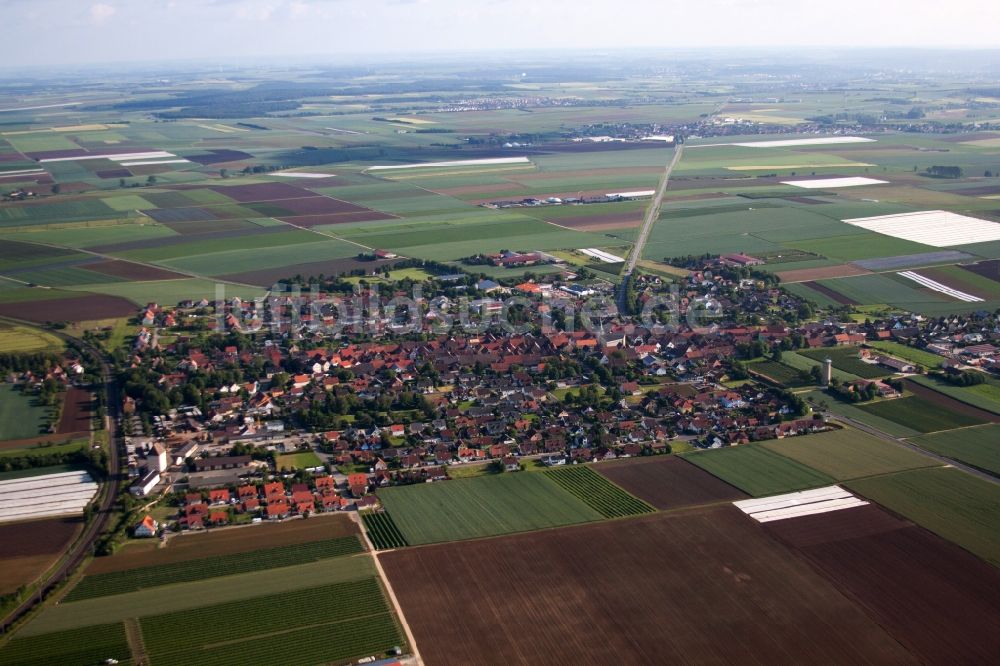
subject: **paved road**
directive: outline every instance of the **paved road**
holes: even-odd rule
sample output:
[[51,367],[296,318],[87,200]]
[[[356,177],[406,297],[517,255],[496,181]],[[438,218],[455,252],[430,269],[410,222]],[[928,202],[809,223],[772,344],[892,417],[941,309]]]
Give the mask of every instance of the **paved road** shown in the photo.
[[626,312],[626,305],[625,298],[629,281],[642,254],[652,228],[658,217],[663,198],[668,185],[671,173],[683,154],[684,145],[680,143],[675,147],[672,159],[666,168],[650,206],[647,208],[645,217],[637,239],[626,261],[622,274],[623,279],[619,289],[618,306],[620,312]]
[[[6,633],[12,624],[35,608],[57,586],[69,577],[92,551],[92,547],[105,528],[111,516],[111,510],[118,496],[121,484],[121,469],[117,420],[120,403],[115,378],[102,350],[59,331],[47,330],[51,333],[67,341],[72,341],[86,348],[100,360],[102,381],[107,400],[106,428],[109,434],[109,477],[99,490],[99,502],[93,518],[79,538],[72,544],[70,550],[64,554],[62,562],[40,584],[34,593],[0,621],[0,634]],[[36,326],[29,322],[4,317],[0,320],[21,325]]]

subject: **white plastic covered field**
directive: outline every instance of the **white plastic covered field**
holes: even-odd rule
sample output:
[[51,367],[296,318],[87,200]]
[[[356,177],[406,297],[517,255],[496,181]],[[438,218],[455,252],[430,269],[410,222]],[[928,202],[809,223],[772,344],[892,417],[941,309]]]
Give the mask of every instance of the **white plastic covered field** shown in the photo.
[[845,219],[845,223],[886,235],[935,247],[947,247],[1000,240],[1000,223],[980,219],[940,210],[932,210],[872,217]]
[[784,184],[797,187],[809,189],[839,188],[883,184],[887,184],[888,181],[881,180],[864,177],[838,177],[834,178],[827,178],[806,180],[788,181],[780,181]]
[[743,147],[787,147],[817,145],[844,144],[849,143],[872,142],[876,140],[870,138],[851,136],[828,136],[823,137],[749,142],[743,142],[730,144]]
[[580,250],[580,252],[586,255],[599,260],[605,263],[620,263],[626,260],[623,258],[595,248],[585,248]]
[[477,166],[517,164],[530,164],[529,157],[507,157],[505,158],[491,158],[437,162],[432,162],[397,165],[380,165],[369,167],[368,171],[387,170],[397,170],[404,169],[446,167]]
[[867,501],[861,500],[839,486],[828,487],[761,498],[738,501],[732,504],[755,520],[761,523],[829,512],[867,505]]
[[10,480],[0,482],[0,522],[5,522],[82,513],[83,509],[97,493],[98,485],[86,471],[72,471]]
[[922,286],[964,302],[983,302],[984,299],[952,288],[912,271],[903,271],[896,274],[916,282]]

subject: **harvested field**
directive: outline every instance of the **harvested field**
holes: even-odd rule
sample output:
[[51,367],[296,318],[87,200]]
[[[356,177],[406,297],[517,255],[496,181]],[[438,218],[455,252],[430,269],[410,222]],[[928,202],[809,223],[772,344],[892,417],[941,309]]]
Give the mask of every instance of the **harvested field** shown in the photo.
[[358,527],[344,515],[336,514],[331,516],[317,516],[309,520],[300,520],[278,523],[266,523],[233,529],[219,530],[198,534],[187,533],[171,538],[166,547],[150,552],[132,554],[127,551],[114,556],[94,559],[85,571],[87,575],[125,571],[141,567],[173,564],[210,557],[239,554],[267,548],[306,543],[358,534]]
[[852,299],[816,281],[808,281],[803,283],[808,287],[826,296],[836,302],[842,305],[857,305],[858,303]]
[[121,297],[94,294],[70,298],[49,299],[33,302],[0,303],[0,315],[35,322],[64,321],[87,321],[123,317],[135,314],[137,306],[131,302]]
[[998,282],[1000,282],[1000,260],[996,259],[993,260],[983,261],[973,264],[959,266],[963,269]]
[[626,459],[594,465],[593,469],[634,495],[660,509],[670,509],[743,499],[749,497],[740,490],[681,458],[674,456],[656,456]]
[[188,276],[164,269],[121,260],[106,260],[80,266],[80,268],[98,273],[135,281],[150,281],[186,278]]
[[0,561],[4,562],[0,570],[0,595],[13,592],[20,586],[28,584],[47,570],[57,559],[82,528],[83,522],[78,518],[70,518],[66,517],[24,522],[0,524]]
[[867,274],[870,270],[851,264],[841,264],[837,265],[807,269],[798,269],[776,272],[775,275],[783,282],[789,283],[800,282],[809,282],[811,287],[816,288],[811,281]]
[[[819,663],[903,662],[913,657],[824,579],[730,505],[500,538],[394,551],[380,557],[427,664],[787,663],[790,656]],[[497,572],[503,572],[503,589],[497,588]]]
[[360,269],[370,271],[391,262],[393,260],[369,261],[363,261],[353,258],[345,258],[316,262],[301,263],[289,266],[256,270],[219,276],[225,280],[269,287],[278,281],[285,280],[297,274],[304,276],[318,275],[333,276],[351,272]]
[[93,396],[89,391],[75,387],[71,387],[66,392],[57,430],[57,434],[64,436],[74,433],[89,432],[91,427],[91,417],[93,406]]
[[874,504],[831,513],[772,522],[765,528],[780,540],[799,552],[840,589],[852,596],[896,639],[925,663],[990,663],[1000,651],[1000,571],[965,551],[922,529],[892,517]]
[[229,186],[214,186],[209,189],[241,203],[248,202],[257,202],[300,198],[316,196],[313,192],[287,183],[277,182]]
[[398,216],[367,209],[363,209],[359,211],[334,214],[325,214],[301,216],[283,216],[279,218],[284,222],[298,227],[309,228],[324,225],[332,225],[359,222],[398,219]]

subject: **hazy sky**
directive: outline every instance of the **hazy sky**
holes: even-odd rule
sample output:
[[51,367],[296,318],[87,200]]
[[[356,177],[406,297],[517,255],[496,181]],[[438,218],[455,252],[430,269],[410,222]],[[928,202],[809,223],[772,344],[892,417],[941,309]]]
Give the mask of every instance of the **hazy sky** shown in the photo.
[[833,0],[829,3],[804,0],[98,0],[0,0],[0,66],[203,58],[256,55],[389,54],[458,50],[502,49],[814,45],[819,46],[919,46],[1000,47],[1000,0]]

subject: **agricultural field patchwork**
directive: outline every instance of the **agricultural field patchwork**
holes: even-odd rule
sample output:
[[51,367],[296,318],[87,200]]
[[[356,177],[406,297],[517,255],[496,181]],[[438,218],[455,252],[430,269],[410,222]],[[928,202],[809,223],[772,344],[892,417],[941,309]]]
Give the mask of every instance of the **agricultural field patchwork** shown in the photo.
[[997,485],[975,477],[953,468],[930,468],[847,482],[847,486],[853,491],[963,547],[994,565],[1000,565],[1000,491]]
[[653,512],[653,508],[644,502],[630,495],[587,466],[574,466],[553,469],[544,473],[551,479],[607,518],[614,518]]

